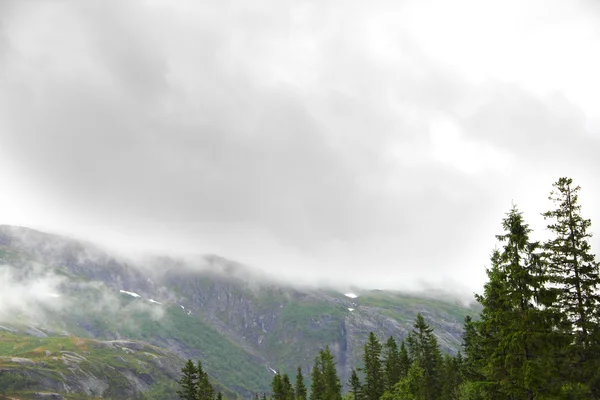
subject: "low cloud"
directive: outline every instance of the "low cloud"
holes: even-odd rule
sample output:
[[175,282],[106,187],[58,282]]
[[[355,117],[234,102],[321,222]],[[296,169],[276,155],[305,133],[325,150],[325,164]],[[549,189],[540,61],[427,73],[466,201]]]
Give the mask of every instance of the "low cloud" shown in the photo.
[[600,12],[593,2],[507,1],[492,5],[471,0],[376,2],[352,5],[338,0],[289,4],[274,0],[257,2],[125,1],[3,2],[0,18],[0,165],[5,196],[0,200],[0,217],[7,223],[26,225],[97,241],[114,248],[180,254],[216,254],[261,268],[291,280],[336,281],[395,288],[419,286],[419,280],[438,281],[454,277],[472,289],[481,287],[488,258],[503,215],[514,199],[536,230],[543,230],[542,212],[553,181],[566,174],[583,186],[582,200],[586,216],[600,222],[598,210],[591,208],[600,194],[594,171],[600,169],[600,130],[597,41]]
[[24,275],[9,265],[0,265],[0,299],[0,322],[26,320],[42,320],[47,312],[63,311],[71,306],[70,301],[62,296],[60,287],[65,282],[64,278],[51,273],[47,273],[32,269]]

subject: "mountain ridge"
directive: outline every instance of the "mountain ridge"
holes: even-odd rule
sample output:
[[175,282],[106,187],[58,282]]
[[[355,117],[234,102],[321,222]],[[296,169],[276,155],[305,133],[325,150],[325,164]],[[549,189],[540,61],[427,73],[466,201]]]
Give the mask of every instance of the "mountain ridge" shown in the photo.
[[[42,314],[56,325],[56,331],[98,340],[140,340],[171,352],[182,360],[188,358],[201,359],[211,376],[242,397],[249,397],[254,393],[268,390],[273,370],[293,373],[297,365],[308,371],[318,350],[329,345],[337,359],[342,381],[346,381],[351,367],[359,364],[365,339],[370,331],[375,331],[382,340],[392,335],[399,340],[405,337],[417,312],[421,313],[432,323],[443,350],[453,353],[459,349],[463,317],[468,314],[476,314],[476,310],[459,304],[392,291],[353,289],[356,298],[346,297],[345,292],[330,288],[284,285],[243,265],[218,256],[204,256],[193,260],[170,257],[157,257],[142,265],[117,257],[91,244],[23,228],[0,226],[0,261],[5,278],[10,275],[15,288],[37,278],[41,282],[50,282],[47,289],[59,292],[51,300],[64,306],[52,308],[48,300]],[[52,282],[43,277],[54,277]]]

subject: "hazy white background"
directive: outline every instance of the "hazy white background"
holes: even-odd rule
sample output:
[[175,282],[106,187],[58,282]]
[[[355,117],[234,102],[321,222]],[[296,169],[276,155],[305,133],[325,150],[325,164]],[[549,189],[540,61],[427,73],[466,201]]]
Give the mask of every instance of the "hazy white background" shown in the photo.
[[[582,188],[583,215],[592,219],[594,232],[600,225],[600,107],[600,2],[568,0],[494,1],[469,0],[345,1],[213,0],[201,1],[3,1],[0,7],[0,223],[22,225],[88,239],[119,250],[182,253],[214,253],[295,279],[353,282],[372,287],[403,288],[426,284],[467,291],[479,290],[502,217],[514,200],[541,239],[545,236],[542,212],[549,208],[547,197],[558,176],[571,176]],[[596,236],[592,245],[597,253],[600,243]]]

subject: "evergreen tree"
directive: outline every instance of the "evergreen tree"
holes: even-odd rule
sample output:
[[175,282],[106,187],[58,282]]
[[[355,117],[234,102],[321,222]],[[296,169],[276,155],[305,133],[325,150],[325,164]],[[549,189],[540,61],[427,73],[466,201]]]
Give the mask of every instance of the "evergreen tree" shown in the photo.
[[223,400],[222,393],[220,391],[217,393],[216,400]]
[[413,364],[417,363],[418,367],[422,370],[423,374],[422,378],[425,383],[424,392],[427,399],[432,400],[440,398],[441,391],[442,355],[432,328],[427,325],[422,315],[418,313],[415,320],[414,328],[409,334],[407,338],[407,344]]
[[411,364],[406,377],[402,378],[395,386],[393,390],[385,392],[381,399],[382,400],[429,400],[434,399],[432,398],[427,386],[428,384],[424,369],[420,367],[418,359]]
[[578,203],[579,186],[573,187],[572,179],[563,177],[553,184],[554,189],[548,198],[555,203],[556,209],[541,214],[550,222],[548,229],[554,236],[544,244],[544,248],[550,274],[551,283],[559,288],[555,309],[563,312],[566,317],[562,329],[565,334],[573,336],[570,357],[573,367],[571,374],[581,383],[590,384],[594,393],[594,398],[600,398],[600,386],[596,383],[599,379],[597,372],[600,367],[598,360],[599,354],[597,335],[598,323],[598,311],[600,307],[600,288],[599,265],[592,253],[589,242],[592,236],[590,232],[591,220],[581,217],[581,207]]
[[342,387],[336,370],[334,358],[328,346],[326,349],[320,351],[318,356],[315,360],[315,364],[311,373],[312,382],[311,389],[310,400],[342,400],[341,389]]
[[198,361],[196,370],[198,374],[197,396],[196,399],[199,400],[214,400],[215,392],[213,387],[210,382],[207,372],[204,370],[200,361]]
[[352,400],[363,400],[362,385],[360,379],[355,369],[353,367],[348,383],[350,387],[350,392],[352,395]]
[[364,364],[365,382],[362,389],[362,392],[366,400],[379,400],[384,391],[385,380],[384,379],[381,358],[382,347],[373,332],[370,332],[367,342],[364,347],[364,354],[363,358]]
[[502,251],[494,251],[492,258],[493,269],[487,271],[489,280],[485,287],[485,295],[478,298],[484,307],[482,314],[481,339],[480,343],[483,347],[485,364],[482,368],[487,379],[493,383],[495,394],[514,399],[534,399],[543,396],[554,396],[559,389],[559,381],[556,368],[555,347],[560,338],[552,327],[557,314],[545,302],[549,299],[545,294],[546,277],[538,249],[538,243],[529,241],[530,228],[523,220],[522,214],[513,206],[502,223],[505,233],[496,237],[503,245]]
[[314,365],[311,371],[311,390],[309,400],[323,400],[325,391],[326,391],[322,368],[322,364],[320,356],[317,356],[315,359]]
[[296,400],[307,400],[307,389],[305,385],[301,367],[298,367],[297,372],[295,386],[295,396]]
[[443,361],[442,386],[441,399],[456,400],[460,399],[460,387],[463,380],[462,374],[463,360],[460,351],[455,358],[448,354],[444,354]]
[[384,370],[385,386],[385,390],[391,390],[394,386],[401,378],[401,366],[400,353],[398,349],[397,344],[393,337],[390,336],[386,342],[384,346],[384,354],[383,358]]
[[271,399],[274,400],[283,400],[283,392],[281,375],[278,371],[273,377],[271,384],[271,393],[272,391]]
[[197,395],[198,373],[196,367],[192,361],[193,360],[188,360],[182,369],[182,376],[178,382],[182,388],[175,393],[183,400],[197,400]]
[[281,375],[278,371],[274,376],[271,384],[272,392],[272,400],[292,400],[294,397],[294,390],[290,381],[289,376],[285,373]]
[[473,321],[471,316],[467,315],[464,320],[462,339],[462,345],[465,355],[464,357],[462,371],[465,379],[469,381],[483,381],[483,377],[480,371],[482,365],[483,357],[477,324]]
[[402,340],[400,345],[399,358],[399,376],[401,379],[406,377],[411,364],[411,361],[404,340]]
[[285,372],[282,376],[283,400],[293,400],[294,398],[294,388],[291,382],[289,377]]
[[[505,301],[506,285],[506,273],[500,269],[500,254],[499,250],[493,250],[491,257],[491,267],[485,271],[489,279],[484,286],[484,295],[476,295],[476,299],[483,307],[481,314],[481,319],[477,326],[478,357],[482,360],[481,364],[476,362],[477,359],[473,359],[477,374],[482,375],[481,382],[474,381],[470,391],[485,394],[486,399],[502,400],[507,398],[500,392],[500,383],[509,379],[503,367],[506,354],[505,348],[500,347],[501,339],[501,329],[510,310],[509,303]],[[469,359],[472,354],[469,350]]]

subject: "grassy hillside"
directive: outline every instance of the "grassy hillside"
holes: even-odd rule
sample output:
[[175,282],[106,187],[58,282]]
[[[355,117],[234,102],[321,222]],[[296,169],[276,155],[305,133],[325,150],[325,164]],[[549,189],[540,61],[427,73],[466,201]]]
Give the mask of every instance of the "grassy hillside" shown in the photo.
[[0,331],[0,393],[16,398],[31,398],[35,393],[53,392],[62,394],[66,399],[89,399],[101,397],[118,399],[153,398],[153,393],[174,393],[173,381],[177,378],[181,361],[178,357],[163,350],[140,342],[128,341],[103,341],[73,337],[49,337],[41,338]]
[[[47,376],[41,373],[60,369],[69,355],[59,351],[86,353],[78,364],[99,380],[90,387],[117,387],[128,378],[119,372],[124,368],[133,376],[146,373],[152,377],[153,384],[139,383],[135,393],[155,394],[155,398],[169,398],[180,370],[164,373],[126,365],[151,365],[142,357],[93,344],[117,340],[142,341],[167,354],[163,356],[180,366],[184,359],[201,360],[212,379],[230,396],[252,397],[254,393],[269,390],[273,368],[294,375],[297,366],[309,370],[319,349],[329,346],[334,354],[342,381],[346,383],[351,367],[360,367],[364,343],[371,330],[383,341],[390,335],[401,341],[410,331],[416,314],[420,312],[434,329],[443,352],[456,352],[459,347],[464,316],[478,312],[457,303],[387,291],[357,291],[358,298],[350,298],[334,290],[300,288],[275,282],[243,266],[218,257],[208,257],[198,265],[186,261],[163,258],[152,261],[156,268],[147,270],[75,241],[25,229],[0,227],[0,279],[10,278],[9,286],[23,287],[16,294],[16,311],[2,314],[0,305],[0,325],[6,325],[4,317],[22,324],[21,335],[3,332],[7,347],[0,347],[0,356],[29,358],[35,365],[12,363],[12,367],[24,371],[33,368],[37,371],[34,378]],[[42,368],[36,355],[27,353],[41,346],[36,340],[44,340],[43,354],[60,354],[60,361],[43,360],[49,367]],[[88,349],[77,348],[69,337],[77,337]],[[114,351],[124,357],[120,364],[108,355]],[[97,389],[80,392],[92,397],[101,389]],[[50,389],[58,379],[44,381]]]

